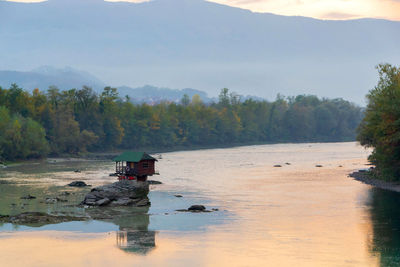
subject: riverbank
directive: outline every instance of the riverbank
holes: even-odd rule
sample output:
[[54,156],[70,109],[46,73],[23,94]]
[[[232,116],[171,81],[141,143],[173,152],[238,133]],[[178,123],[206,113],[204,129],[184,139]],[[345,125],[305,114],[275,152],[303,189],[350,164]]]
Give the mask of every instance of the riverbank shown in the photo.
[[256,141],[252,142],[243,142],[227,144],[198,145],[194,145],[184,146],[185,145],[158,148],[154,147],[144,147],[100,152],[96,151],[77,154],[69,154],[49,155],[43,158],[25,159],[20,159],[12,161],[6,161],[0,162],[0,168],[3,166],[8,166],[30,162],[51,161],[67,160],[69,161],[92,160],[110,160],[123,152],[132,150],[135,151],[145,151],[150,154],[158,154],[171,152],[192,151],[210,149],[220,149],[242,147],[251,146],[268,145],[291,144],[301,144],[346,143],[354,142],[354,140],[338,140],[332,141],[328,140],[322,141],[315,140],[303,141],[295,141],[263,142]]
[[379,188],[396,192],[400,192],[400,182],[390,182],[381,180],[374,178],[370,172],[371,171],[357,171],[350,174],[349,173],[349,177],[351,177],[356,180],[369,185]]

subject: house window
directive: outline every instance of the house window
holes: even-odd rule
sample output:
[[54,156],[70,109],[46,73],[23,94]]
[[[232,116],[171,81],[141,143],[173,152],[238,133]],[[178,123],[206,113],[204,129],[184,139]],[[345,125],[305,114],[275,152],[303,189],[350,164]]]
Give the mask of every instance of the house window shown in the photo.
[[143,162],[142,167],[143,165],[144,170],[145,169],[149,168],[149,163],[147,162]]

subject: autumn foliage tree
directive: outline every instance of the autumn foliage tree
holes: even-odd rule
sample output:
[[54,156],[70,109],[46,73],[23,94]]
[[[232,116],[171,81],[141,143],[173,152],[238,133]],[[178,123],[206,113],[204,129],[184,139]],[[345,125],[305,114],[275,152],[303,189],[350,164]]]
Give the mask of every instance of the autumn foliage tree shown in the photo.
[[379,77],[379,81],[376,87],[367,94],[368,103],[364,118],[361,123],[358,129],[358,134],[357,138],[363,146],[373,148],[373,151],[369,158],[372,163],[376,165],[376,169],[375,174],[379,177],[386,180],[400,180],[400,68],[387,64],[382,64],[378,66]]
[[297,142],[312,141],[349,141],[355,139],[355,130],[362,117],[362,109],[343,99],[320,99],[315,96],[302,95],[288,98],[279,95],[275,101],[258,101],[250,99],[242,101],[240,96],[223,88],[216,103],[204,103],[198,94],[191,97],[185,96],[178,102],[162,102],[155,104],[134,104],[129,97],[120,98],[116,88],[107,87],[99,94],[87,87],[62,91],[55,87],[50,87],[45,93],[35,88],[31,94],[14,84],[8,89],[0,89],[0,158],[8,160],[42,157],[47,155],[80,154],[89,151],[105,151],[125,149],[159,149],[183,147],[225,146],[249,143]]

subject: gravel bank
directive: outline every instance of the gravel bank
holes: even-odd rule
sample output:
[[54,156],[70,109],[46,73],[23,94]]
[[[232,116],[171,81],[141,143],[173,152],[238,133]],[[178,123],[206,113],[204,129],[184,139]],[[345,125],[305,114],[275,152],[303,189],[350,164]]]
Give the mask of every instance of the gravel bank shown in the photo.
[[366,184],[370,185],[383,189],[398,192],[400,192],[400,183],[398,182],[389,182],[373,178],[369,175],[369,172],[357,171],[350,174],[349,173],[349,177],[351,177],[358,181],[362,182]]

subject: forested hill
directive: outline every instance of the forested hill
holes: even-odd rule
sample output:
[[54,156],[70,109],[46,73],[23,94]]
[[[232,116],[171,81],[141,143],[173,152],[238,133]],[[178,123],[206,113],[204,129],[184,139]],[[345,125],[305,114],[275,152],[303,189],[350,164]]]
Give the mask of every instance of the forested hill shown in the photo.
[[24,159],[45,156],[49,154],[77,154],[87,151],[106,151],[118,149],[138,149],[143,147],[157,149],[172,148],[178,146],[214,146],[240,144],[254,142],[348,141],[355,139],[355,130],[363,115],[362,109],[347,101],[340,99],[320,99],[315,96],[279,97],[272,102],[248,99],[242,102],[239,96],[222,88],[218,103],[204,104],[199,95],[194,95],[191,100],[188,96],[183,97],[180,104],[164,102],[153,106],[145,104],[136,105],[127,99],[119,99],[117,89],[106,87],[101,94],[96,94],[91,88],[85,87],[79,90],[60,91],[54,87],[45,92],[35,89],[31,94],[14,84],[8,89],[0,89],[0,157],[4,160]]

